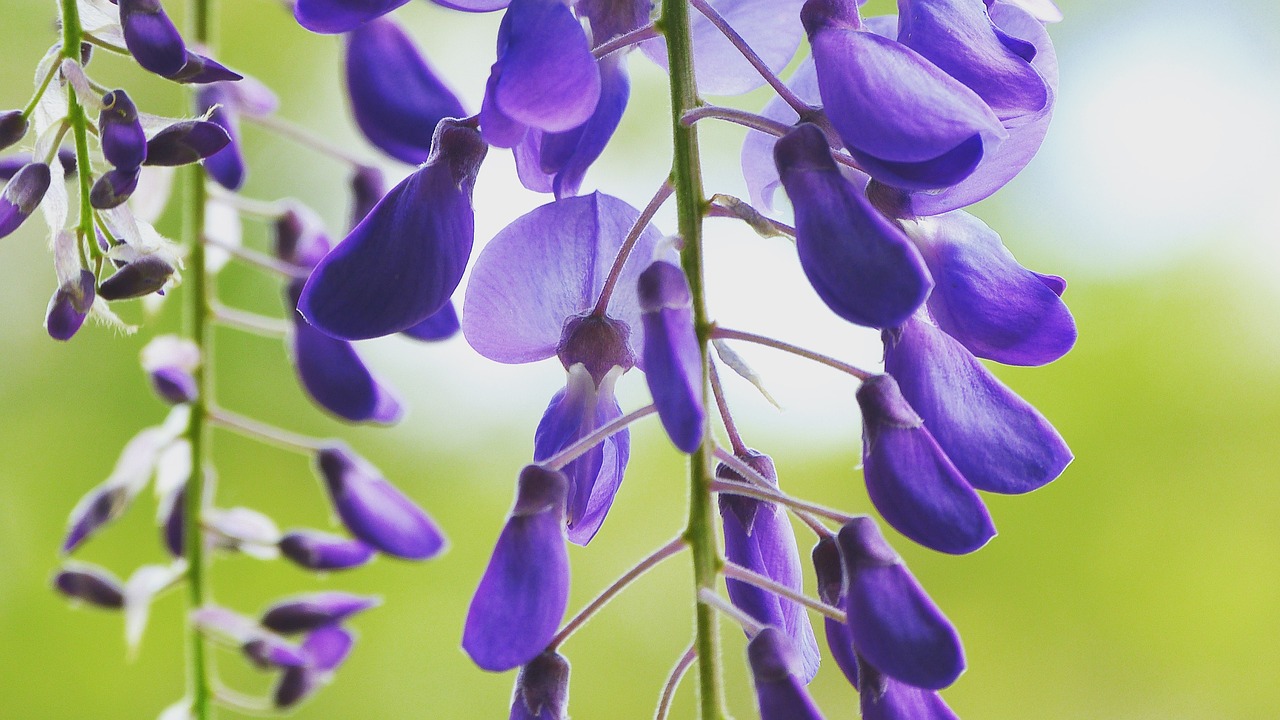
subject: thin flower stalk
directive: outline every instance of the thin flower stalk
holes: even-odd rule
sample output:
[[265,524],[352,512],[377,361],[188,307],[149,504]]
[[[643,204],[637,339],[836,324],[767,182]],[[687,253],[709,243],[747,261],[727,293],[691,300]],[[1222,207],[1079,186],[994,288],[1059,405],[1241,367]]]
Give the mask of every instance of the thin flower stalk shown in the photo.
[[830,606],[757,573],[730,562],[726,562],[723,571],[726,577],[741,581],[788,598],[840,623],[845,623],[847,619],[845,613],[837,608]]
[[671,706],[677,689],[683,677],[696,658],[696,648],[691,644],[674,666],[664,686],[655,715],[655,720],[666,720],[669,715]]
[[827,366],[862,380],[866,380],[875,374],[828,356],[782,341],[756,334],[717,326],[712,332],[712,337],[719,339],[745,341],[773,348],[799,356]]
[[767,65],[764,61],[737,31],[705,0],[689,0],[690,5],[715,26],[734,46],[778,95],[802,117],[810,113],[815,109],[799,98]]
[[211,424],[229,430],[245,437],[253,439],[291,451],[311,455],[328,446],[323,440],[285,430],[221,408],[207,406],[204,413]]

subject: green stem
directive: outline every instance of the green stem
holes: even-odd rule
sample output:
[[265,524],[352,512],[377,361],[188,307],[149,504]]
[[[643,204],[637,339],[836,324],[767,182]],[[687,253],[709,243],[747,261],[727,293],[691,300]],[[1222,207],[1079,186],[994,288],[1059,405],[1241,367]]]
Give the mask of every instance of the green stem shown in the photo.
[[[80,209],[78,233],[80,243],[94,243],[93,210],[90,200],[92,173],[89,156],[88,135],[88,118],[73,89],[67,88],[68,106],[67,121],[71,124],[76,148]],[[83,33],[76,0],[61,0],[63,27],[63,42],[62,57],[78,63],[80,59],[80,49]]]
[[[700,105],[695,81],[688,0],[664,0],[658,23],[667,40],[674,154],[672,176],[677,204],[679,234],[683,243],[681,262],[690,286],[703,370],[703,404],[708,407],[711,402],[707,388],[709,324],[706,311],[703,278],[702,222],[705,206],[696,127],[681,122],[686,112]],[[713,440],[708,421],[704,431],[704,442],[690,457],[690,506],[685,538],[690,543],[696,591],[714,588],[723,562],[718,550],[711,490]],[[724,703],[717,621],[714,611],[704,603],[696,603],[696,648],[698,666],[700,719],[705,720],[722,720],[727,717]]]
[[[204,468],[210,455],[207,422],[207,410],[213,399],[212,345],[210,297],[211,289],[206,264],[206,250],[203,238],[207,192],[205,172],[202,165],[194,164],[185,169],[184,221],[183,240],[188,250],[187,266],[188,270],[185,325],[190,337],[200,350],[201,362],[195,373],[199,394],[193,405],[187,432],[192,454],[192,472],[186,487],[185,537],[186,541],[185,553],[189,563],[188,604],[192,610],[210,602],[209,559],[206,555],[201,519],[207,503]],[[191,715],[194,720],[210,720],[215,716],[210,652],[203,634],[192,624],[188,622],[188,692],[191,702]],[[202,45],[210,44],[211,0],[189,0],[190,39]]]

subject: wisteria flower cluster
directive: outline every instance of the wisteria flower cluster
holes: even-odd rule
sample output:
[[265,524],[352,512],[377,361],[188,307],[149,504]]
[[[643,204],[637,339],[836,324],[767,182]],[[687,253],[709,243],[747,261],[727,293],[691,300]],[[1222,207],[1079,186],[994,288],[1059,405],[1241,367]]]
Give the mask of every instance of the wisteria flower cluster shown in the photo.
[[[380,172],[351,152],[280,119],[271,90],[212,59],[208,5],[197,1],[190,45],[157,0],[61,0],[63,36],[37,67],[35,94],[26,109],[0,113],[0,145],[27,143],[23,153],[0,160],[8,182],[0,196],[0,237],[43,208],[58,281],[45,323],[53,339],[70,340],[88,316],[124,328],[117,304],[137,297],[154,304],[178,287],[192,319],[184,336],[158,336],[147,345],[141,363],[170,416],[128,442],[112,474],[73,509],[62,551],[70,555],[130,508],[148,484],[156,488],[158,532],[172,562],[139,567],[123,582],[101,567],[68,559],[54,577],[57,590],[84,603],[123,611],[130,644],[138,643],[152,602],[170,587],[187,586],[192,653],[189,692],[163,717],[205,720],[216,703],[252,710],[288,710],[331,679],[355,643],[348,622],[380,601],[331,590],[278,600],[255,618],[211,602],[207,566],[219,554],[240,553],[326,572],[360,567],[378,555],[425,561],[445,549],[444,535],[425,512],[340,440],[305,437],[222,408],[213,399],[208,333],[214,323],[282,339],[305,392],[327,413],[349,423],[393,424],[404,415],[400,400],[363,364],[352,343],[397,334],[428,342],[460,334],[479,355],[502,364],[559,360],[566,377],[532,431],[532,451],[466,616],[461,648],[485,672],[517,671],[510,718],[548,720],[568,717],[570,664],[561,647],[610,600],[651,568],[687,549],[693,565],[696,628],[659,699],[657,718],[665,718],[682,675],[697,662],[700,717],[724,716],[716,612],[740,623],[762,719],[822,718],[806,688],[827,657],[857,692],[867,720],[943,720],[956,717],[940,696],[966,669],[960,634],[893,549],[876,519],[810,503],[783,489],[772,457],[748,444],[720,383],[721,367],[758,381],[731,345],[746,342],[790,352],[854,377],[862,424],[862,473],[875,514],[906,539],[943,554],[972,554],[997,534],[980,492],[1021,495],[1060,477],[1073,455],[1050,421],[1001,382],[983,361],[1025,366],[1045,365],[1067,354],[1077,338],[1061,278],[1024,269],[993,230],[964,209],[998,191],[1030,162],[1045,137],[1057,94],[1057,60],[1045,26],[1062,18],[1050,0],[899,0],[897,16],[866,16],[853,0],[433,0],[464,13],[502,12],[492,67],[478,112],[469,113],[391,14],[408,0],[297,0],[289,5],[303,29],[343,36],[345,83],[353,120],[374,148],[413,168],[388,190]],[[703,282],[705,217],[727,217],[793,246],[812,290],[836,317],[881,334],[884,367],[873,371],[713,319]],[[603,530],[628,469],[631,424],[655,414],[675,451],[690,456],[687,530],[650,554],[569,621],[570,543],[586,546]],[[310,529],[281,530],[263,510],[218,506],[208,450],[215,427],[309,454],[345,535]],[[636,49],[670,73],[673,167],[643,207],[587,186],[590,169],[611,142],[630,101],[628,62]],[[239,194],[252,162],[240,149],[239,123],[251,122],[351,165],[352,219],[341,242],[298,200],[259,200]],[[140,111],[124,89],[106,89],[85,70],[94,51],[124,54],[155,75],[193,86],[193,118],[162,118]],[[476,247],[474,187],[488,154],[509,151],[526,189],[550,198]],[[751,201],[703,191],[696,127],[709,119],[748,127],[740,161]],[[281,279],[285,321],[224,306],[210,279],[227,260],[249,264]],[[214,683],[207,644],[227,645],[278,677],[272,696],[254,701]],[[152,226],[168,196],[173,166],[183,166],[189,222],[183,245],[166,240]],[[705,103],[702,96],[737,96],[767,85],[776,96],[759,112]],[[239,246],[241,221],[267,221],[275,239],[269,253]],[[643,375],[652,403],[624,410],[615,390],[628,374]],[[793,517],[814,534],[810,563],[818,583],[808,592]],[[653,222],[672,197],[679,223],[666,233]],[[71,226],[64,178],[75,181],[80,218]],[[780,77],[807,39],[806,55],[786,80]],[[823,618],[825,654],[810,613]]]

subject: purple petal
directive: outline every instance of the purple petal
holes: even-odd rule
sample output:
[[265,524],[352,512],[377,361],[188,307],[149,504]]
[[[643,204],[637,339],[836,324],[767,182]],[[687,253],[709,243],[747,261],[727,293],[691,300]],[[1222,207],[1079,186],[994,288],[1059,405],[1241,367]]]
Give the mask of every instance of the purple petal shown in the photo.
[[984,491],[1016,494],[1032,491],[1059,476],[1073,457],[1065,442],[1043,415],[999,381],[959,343],[925,321],[915,317],[899,330],[891,333],[886,343],[886,371],[895,377],[905,398],[921,417],[941,447],[971,485]]
[[179,73],[186,61],[186,46],[179,32],[165,12],[159,0],[118,0],[120,18],[127,49],[145,70],[164,76]]
[[[564,199],[539,207],[508,225],[482,250],[471,272],[463,307],[462,329],[469,344],[483,356],[506,364],[531,362],[556,355],[567,319],[589,312],[596,302],[623,240],[641,213],[626,203],[609,195],[595,194]],[[630,330],[630,347],[637,356],[642,345],[639,309],[632,288],[662,236],[653,226],[645,226],[609,302],[608,317],[623,322]]]
[[377,470],[343,446],[335,445],[320,451],[317,456],[318,467],[325,481],[333,506],[346,527],[354,536],[387,554],[407,559],[420,560],[431,558],[444,549],[445,540],[431,519],[407,497],[379,474]]
[[[889,185],[914,190],[938,189],[956,184],[972,173],[988,148],[1007,135],[999,120],[975,93],[905,46],[876,34],[833,23],[814,22],[808,26],[823,104],[828,117],[855,160],[873,177]],[[825,0],[809,0],[806,6],[821,5]]]
[[219,124],[207,121],[182,121],[165,128],[153,136],[147,143],[146,165],[155,166],[179,166],[193,163],[212,156],[231,144],[231,137]]
[[98,296],[107,301],[114,301],[141,297],[159,291],[174,273],[174,268],[165,260],[155,255],[146,255],[125,265],[110,277],[100,283],[98,289]]
[[198,91],[196,97],[197,110],[201,113],[214,109],[208,120],[225,129],[231,142],[221,150],[206,158],[204,165],[207,172],[221,186],[232,191],[238,191],[245,182],[247,171],[240,149],[237,117],[230,108],[231,101],[227,93],[220,84],[205,86]]
[[569,584],[569,565],[564,533],[564,514],[568,481],[561,473],[537,466],[528,466],[521,473],[515,506],[504,527],[469,608],[462,644],[469,656],[482,669],[501,672],[529,663],[543,651],[554,635],[567,607]]
[[261,619],[262,625],[272,631],[287,635],[311,631],[324,626],[336,624],[358,613],[376,606],[381,602],[377,598],[354,595],[342,592],[320,592],[288,599],[274,604],[265,611]]
[[487,149],[476,130],[448,120],[438,126],[433,152],[426,164],[391,190],[351,234],[321,261],[308,279],[297,308],[311,324],[332,337],[349,340],[377,337],[411,328],[442,308],[459,284],[474,241],[474,217],[470,199],[476,173]]
[[351,569],[368,563],[374,557],[374,549],[362,541],[316,531],[302,530],[286,533],[277,544],[283,556],[304,568],[314,570],[327,571]]
[[51,299],[46,311],[45,327],[53,339],[64,341],[69,340],[81,327],[96,296],[96,278],[90,270],[80,270],[78,282],[60,286]]
[[593,46],[597,47],[609,40],[642,27],[649,23],[654,4],[653,0],[575,0],[574,9],[579,18],[585,19],[591,31]]
[[242,653],[256,666],[260,669],[299,667],[305,663],[305,659],[300,649],[296,647],[279,637],[264,633],[240,646]]
[[646,380],[663,425],[674,445],[686,453],[693,453],[701,443],[705,428],[704,385],[702,354],[695,329],[691,294],[688,283],[680,267],[664,261],[656,261],[641,274],[636,283],[644,328],[643,358]]
[[[773,198],[781,183],[774,157],[774,148],[778,137],[758,131],[749,130],[744,141],[741,156],[743,175],[748,187],[752,204],[761,210],[770,210],[774,208]],[[813,105],[820,104],[816,70],[811,56],[805,58],[786,82],[787,87],[803,101]],[[789,125],[795,124],[800,118],[793,108],[778,96],[767,103],[761,114],[765,117]]]
[[148,375],[153,389],[161,399],[171,404],[185,403],[194,401],[198,396],[198,388],[195,378],[189,373],[180,368],[172,367],[167,367],[158,369]]
[[350,180],[350,185],[352,197],[351,218],[349,226],[353,228],[368,215],[387,192],[382,172],[376,168],[368,166],[362,166],[355,171]]
[[23,115],[22,111],[17,109],[0,112],[0,151],[15,144],[24,137],[29,127],[29,122]]
[[294,15],[299,24],[312,32],[330,34],[348,32],[405,4],[409,0],[298,0],[294,6]]
[[68,529],[61,548],[63,555],[73,551],[104,526],[119,517],[129,506],[133,498],[128,488],[115,484],[106,484],[93,489],[81,499],[71,513],[68,523]]
[[509,4],[510,0],[431,0],[436,4],[441,6],[466,12],[488,12],[505,8]]
[[1077,333],[1073,318],[1057,292],[1036,274],[1022,267],[1002,243],[998,235],[978,219],[960,211],[907,224],[907,230],[918,246],[937,284],[927,303],[936,325],[979,357],[1013,365],[1043,365],[1064,356],[1074,344]]
[[761,717],[761,720],[819,720],[823,717],[806,690],[800,676],[800,659],[785,634],[773,627],[765,627],[748,643],[747,652]]
[[123,588],[118,578],[102,568],[84,563],[70,563],[53,576],[53,588],[68,598],[106,609],[120,609],[124,606]]
[[43,199],[51,181],[50,167],[43,163],[34,162],[23,165],[0,192],[0,239],[16,231],[35,210]]
[[179,71],[170,75],[166,75],[166,78],[175,82],[187,84],[203,84],[227,82],[235,82],[243,79],[242,75],[205,56],[187,50],[186,54],[185,63]]
[[878,213],[837,168],[821,129],[806,123],[790,131],[775,146],[775,157],[781,178],[796,212],[797,248],[801,265],[813,288],[833,312],[849,322],[872,327],[892,327],[904,321],[925,301],[932,284],[921,256],[898,226]]
[[104,157],[114,167],[127,170],[139,168],[146,159],[147,139],[140,120],[136,106],[124,90],[115,90],[102,97],[103,107],[99,117],[100,143]]
[[856,518],[839,531],[838,540],[849,580],[845,607],[856,651],[884,674],[917,687],[939,689],[950,685],[965,668],[964,655],[957,632],[908,571],[869,518]]
[[323,627],[310,633],[304,641],[301,648],[305,659],[304,666],[286,668],[273,693],[273,702],[277,708],[288,708],[296,705],[307,698],[330,680],[332,672],[344,661],[354,644],[354,638],[349,631],[335,625]]
[[568,687],[570,667],[566,659],[555,652],[550,650],[539,655],[521,669],[516,683],[509,720],[567,720]]
[[[710,0],[710,4],[764,61],[775,74],[781,73],[794,56],[803,38],[803,28],[797,19],[804,0]],[[709,20],[691,8],[690,19],[697,87],[701,93],[709,95],[739,95],[763,86],[765,82],[759,73]],[[667,48],[661,38],[642,43],[641,48],[646,56],[665,69],[667,65]]]
[[452,337],[458,333],[460,326],[456,310],[451,299],[438,311],[419,323],[403,331],[402,334],[413,339],[426,342],[432,342],[444,340]]
[[989,10],[993,16],[1003,7],[1011,7],[1019,9],[1027,13],[1037,21],[1041,23],[1057,23],[1063,19],[1063,13],[1052,0],[1005,0],[1001,3],[994,0],[985,0]]
[[404,162],[417,165],[429,156],[435,127],[442,118],[463,118],[466,113],[459,100],[436,76],[409,38],[396,23],[388,19],[371,21],[348,34],[346,46],[346,85],[356,123],[369,141],[388,154]]
[[514,122],[549,132],[561,132],[580,126],[591,117],[601,94],[600,72],[582,27],[563,0],[513,0],[504,16],[499,36],[499,57],[494,66],[485,104],[492,103],[489,114],[482,111],[481,121],[487,141],[505,147],[507,133],[491,138],[487,120],[495,109]]
[[[287,209],[277,220],[274,226],[273,252],[277,258],[301,268],[314,268],[331,249],[331,244],[321,220],[311,211],[303,206],[297,205]],[[296,300],[291,304],[296,308]]]
[[91,189],[90,196],[90,204],[94,209],[106,210],[118,207],[126,202],[137,189],[141,173],[138,167],[127,169],[114,168],[102,174],[95,182]]
[[[333,338],[314,328],[295,313],[290,313],[292,328],[290,335],[291,356],[303,388],[321,408],[349,422],[369,422],[379,424],[394,424],[404,416],[404,409],[394,395],[375,379],[361,359],[350,342]],[[302,281],[294,281],[289,285],[288,295],[290,306],[296,306],[302,287]]]
[[960,720],[936,692],[911,686],[879,673],[872,667],[864,667],[864,685],[860,687],[861,712],[863,720]]
[[186,547],[186,526],[185,522],[186,506],[186,489],[185,484],[167,496],[163,501],[165,505],[162,509],[160,526],[161,538],[166,550],[175,558],[185,557]]
[[869,495],[874,505],[887,522],[905,536],[933,550],[954,554],[973,552],[987,543],[996,532],[982,500],[947,456],[901,394],[894,379],[887,374],[868,379],[858,390],[857,397],[864,418],[863,465]]
[[[820,537],[812,552],[812,556],[819,599],[823,602],[834,607],[844,607],[846,595],[845,565],[840,553],[839,546],[834,536],[827,535]],[[827,644],[833,659],[853,688],[859,687],[859,666],[853,646],[853,635],[848,625],[826,617],[824,623]]]
[[[794,532],[785,510],[776,504],[723,493],[719,499],[727,560],[799,592],[803,590],[801,562]],[[798,678],[806,685],[816,675],[820,661],[820,652],[805,608],[796,602],[739,580],[726,579],[727,591],[733,604],[764,625],[776,627],[785,633],[800,659]],[[741,458],[777,486],[773,462],[766,456],[752,451],[751,455]],[[727,466],[720,464],[715,472],[719,478],[743,482],[743,478]]]

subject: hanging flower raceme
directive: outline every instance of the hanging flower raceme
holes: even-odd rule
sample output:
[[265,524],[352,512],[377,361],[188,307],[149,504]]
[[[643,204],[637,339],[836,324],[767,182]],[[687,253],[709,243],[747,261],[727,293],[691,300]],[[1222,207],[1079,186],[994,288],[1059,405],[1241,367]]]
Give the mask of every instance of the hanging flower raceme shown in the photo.
[[469,608],[462,643],[464,650],[481,669],[498,672],[509,670],[529,663],[541,654],[555,634],[567,606],[570,572],[565,533],[565,514],[568,480],[561,472],[531,464],[520,473],[515,502]]
[[667,434],[676,447],[686,453],[693,453],[701,443],[705,428],[705,408],[703,404],[703,379],[702,356],[695,327],[691,292],[683,270],[670,262],[660,260],[651,264],[637,279],[637,289],[644,327],[643,357],[647,383]]
[[445,120],[437,126],[432,155],[423,166],[390,191],[341,243],[318,264],[303,289],[297,308],[310,323],[332,337],[349,340],[377,337],[408,329],[430,317],[445,305],[460,281],[474,241],[474,219],[470,196],[477,172],[488,149],[477,131],[460,122]]
[[773,627],[764,627],[750,641],[747,648],[748,658],[762,720],[822,720],[822,715],[804,687],[802,663],[786,634]]
[[[463,307],[463,332],[469,344],[486,358],[505,363],[528,363],[557,355],[568,374],[565,389],[553,398],[538,427],[534,459],[543,461],[623,413],[612,393],[616,378],[635,364],[645,341],[635,287],[645,261],[653,257],[662,235],[650,225],[641,230],[631,254],[632,260],[623,265],[603,315],[593,313],[626,235],[641,214],[620,199],[596,193],[562,200],[542,206],[511,223],[483,249],[472,271]],[[570,482],[568,506],[569,539],[586,545],[600,527],[620,484],[629,454],[629,434],[625,428],[564,468]]]
[[568,689],[570,668],[566,658],[553,651],[546,651],[521,668],[516,684],[509,720],[567,720]]

